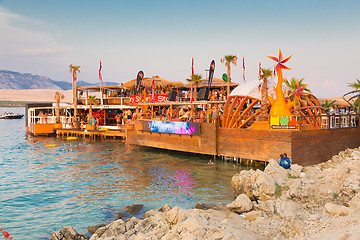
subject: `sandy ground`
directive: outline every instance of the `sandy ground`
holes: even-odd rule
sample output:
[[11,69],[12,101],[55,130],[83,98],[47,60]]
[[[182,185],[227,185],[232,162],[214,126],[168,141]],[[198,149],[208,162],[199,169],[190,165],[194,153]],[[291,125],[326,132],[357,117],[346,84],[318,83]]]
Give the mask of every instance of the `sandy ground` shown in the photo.
[[[57,90],[47,89],[36,89],[22,90],[18,90],[0,89],[0,101],[16,101],[37,102],[55,102],[55,101],[54,97]],[[64,102],[71,103],[72,101],[72,90],[64,91],[58,91],[66,97],[60,101],[66,103]]]

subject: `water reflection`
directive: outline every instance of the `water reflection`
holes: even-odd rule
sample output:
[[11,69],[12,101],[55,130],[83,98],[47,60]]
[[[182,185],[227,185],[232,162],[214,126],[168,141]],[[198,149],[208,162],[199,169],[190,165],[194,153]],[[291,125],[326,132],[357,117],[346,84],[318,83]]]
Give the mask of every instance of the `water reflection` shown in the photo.
[[[229,202],[233,200],[233,192],[231,186],[231,177],[242,168],[216,160],[216,165],[207,165],[210,157],[144,148],[128,145],[118,141],[93,141],[81,139],[69,142],[63,139],[36,137],[24,138],[25,130],[20,128],[24,124],[23,120],[16,122],[8,122],[7,126],[0,124],[0,133],[7,138],[0,143],[0,192],[0,226],[4,227],[13,234],[14,239],[48,239],[52,231],[58,230],[67,225],[73,225],[79,232],[86,233],[87,226],[114,220],[118,211],[123,211],[125,206],[135,203],[145,204],[145,211],[152,208],[159,208],[165,204],[176,205],[186,208],[192,208],[197,201],[210,202]],[[56,144],[56,147],[46,147],[47,144]],[[12,213],[5,216],[3,212]]]

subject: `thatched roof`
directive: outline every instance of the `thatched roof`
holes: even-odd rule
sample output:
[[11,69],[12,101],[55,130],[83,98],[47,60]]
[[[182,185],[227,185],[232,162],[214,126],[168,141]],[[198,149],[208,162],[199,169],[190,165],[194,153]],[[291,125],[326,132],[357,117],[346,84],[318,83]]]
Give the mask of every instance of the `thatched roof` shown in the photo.
[[[153,76],[150,78],[143,78],[141,84],[141,86],[144,86],[148,88],[148,89],[152,87],[152,82],[154,79],[155,87],[166,88],[176,87],[179,88],[183,87],[184,84],[181,82],[174,82],[167,80],[161,78],[157,76]],[[121,86],[124,88],[131,89],[136,87],[136,84],[137,80],[135,79],[133,79],[122,84]]]
[[[211,86],[211,88],[216,88],[227,87],[227,82],[226,82],[221,79],[217,78],[213,78]],[[202,78],[198,84],[197,83],[197,88],[203,88],[208,86],[209,79],[207,78],[203,79]],[[239,84],[232,82],[230,84],[231,89],[232,88],[233,88],[239,85]],[[191,83],[189,82],[184,85],[184,88],[191,88]]]
[[[348,100],[349,100],[350,97],[329,97],[327,98],[320,98],[318,99],[320,104],[323,105],[326,101],[327,100],[330,104],[333,101],[335,101],[333,105],[335,107],[341,108],[346,107],[350,107],[349,103],[344,100],[344,98]],[[353,101],[352,99],[351,103]]]

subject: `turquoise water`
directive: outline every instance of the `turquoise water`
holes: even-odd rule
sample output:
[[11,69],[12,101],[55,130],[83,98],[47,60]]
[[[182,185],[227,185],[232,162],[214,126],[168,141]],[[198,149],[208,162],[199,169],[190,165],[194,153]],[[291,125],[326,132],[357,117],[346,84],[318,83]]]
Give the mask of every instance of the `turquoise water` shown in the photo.
[[[222,161],[216,161],[216,165],[206,164],[212,157],[188,154],[144,148],[129,145],[120,141],[97,141],[83,140],[67,141],[63,139],[36,137],[27,137],[25,133],[24,118],[20,120],[0,120],[0,227],[9,232],[14,239],[50,239],[50,235],[55,231],[69,225],[74,226],[78,232],[88,235],[87,230],[88,226],[100,223],[109,223],[115,219],[117,212],[124,212],[125,206],[135,203],[144,205],[144,209],[140,212],[139,216],[149,209],[161,207],[166,203],[172,206],[176,205],[186,208],[193,208],[198,201],[207,202],[220,202],[228,203],[232,201],[234,197],[231,185],[231,177],[242,168]],[[0,107],[0,114],[5,110],[9,110],[23,114],[24,108],[5,109]],[[57,147],[48,148],[44,144],[57,144]]]

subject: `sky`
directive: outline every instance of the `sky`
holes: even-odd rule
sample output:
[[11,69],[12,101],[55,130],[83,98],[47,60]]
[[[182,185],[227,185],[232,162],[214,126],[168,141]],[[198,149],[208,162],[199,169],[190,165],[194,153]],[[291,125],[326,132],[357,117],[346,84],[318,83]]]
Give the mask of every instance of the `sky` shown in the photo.
[[238,66],[231,66],[231,80],[242,85],[242,60],[244,56],[246,69],[245,75],[247,81],[258,79],[259,61],[263,68],[273,68],[275,62],[266,56],[277,56],[280,48],[285,57],[293,55],[286,65],[293,70],[283,72],[285,78],[295,77],[303,80],[317,97],[325,97],[340,96],[351,90],[347,85],[360,77],[360,19],[357,15],[360,11],[360,0],[294,0],[290,1],[266,0],[230,0],[226,1],[208,0],[184,0],[180,1],[170,0],[107,0],[103,1],[87,0],[64,0],[60,1],[38,0],[0,0],[0,69],[46,76],[57,81],[72,81],[68,66],[71,64],[80,66],[79,80],[95,83],[99,82],[99,63],[101,59],[103,80],[120,83],[136,78],[138,71],[143,70],[146,78],[155,75],[168,80],[185,82],[191,75],[191,60],[194,56],[194,71],[205,76],[211,60],[215,60],[216,64],[214,77],[220,78],[227,69],[220,59],[229,54],[238,56]]

